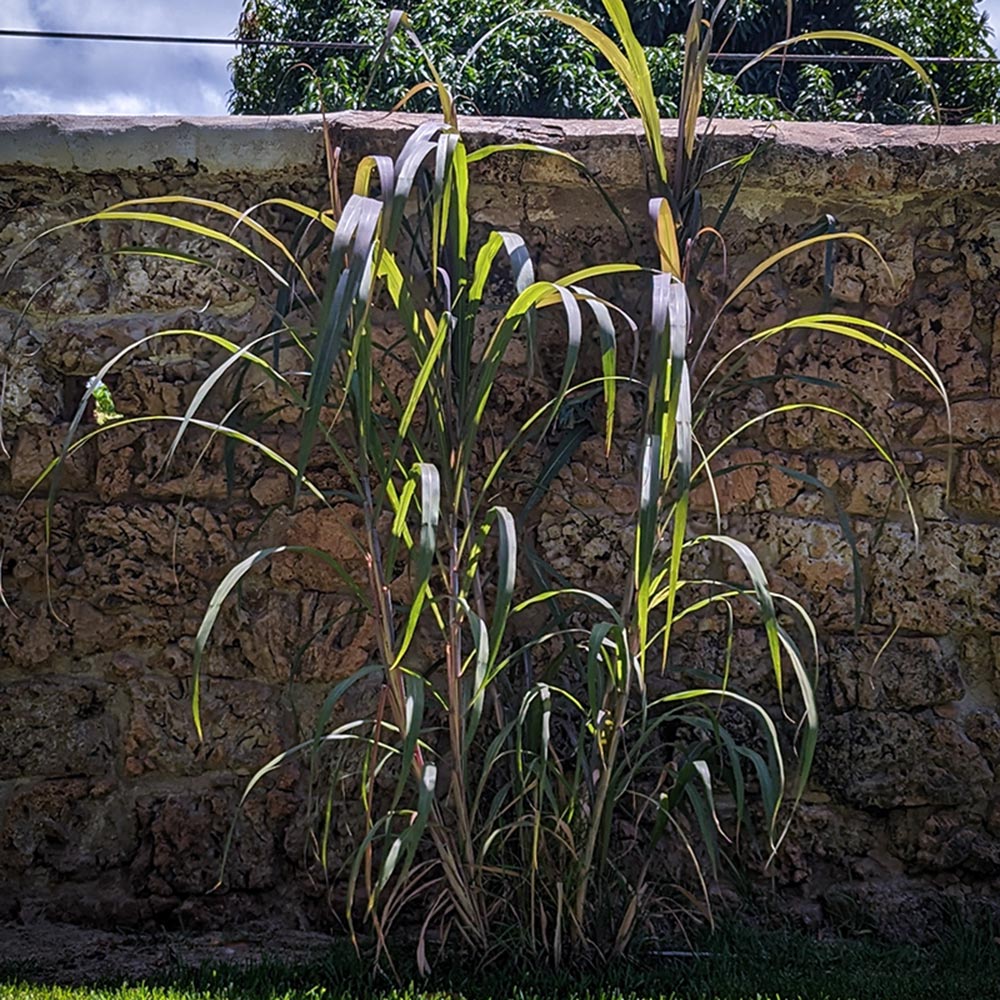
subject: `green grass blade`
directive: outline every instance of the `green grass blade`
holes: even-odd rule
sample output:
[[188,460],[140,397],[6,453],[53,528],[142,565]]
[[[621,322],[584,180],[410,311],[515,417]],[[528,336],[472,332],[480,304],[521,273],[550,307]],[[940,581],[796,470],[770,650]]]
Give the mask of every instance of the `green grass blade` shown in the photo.
[[250,570],[260,563],[275,554],[286,550],[286,546],[277,546],[259,550],[243,560],[229,571],[216,589],[212,596],[195,637],[193,668],[192,714],[199,741],[203,740],[203,732],[200,712],[201,694],[201,665],[206,645],[223,604],[229,594]]
[[395,652],[392,664],[393,669],[400,666],[410,646],[429,593],[429,583],[437,551],[437,528],[441,511],[440,476],[437,467],[428,463],[418,463],[411,472],[420,480],[420,496],[421,526],[417,550],[414,556],[414,573],[413,600],[406,621],[403,635]]
[[762,620],[767,638],[770,657],[779,699],[784,705],[781,647],[778,622],[771,590],[761,563],[755,553],[744,542],[727,535],[705,535],[698,539],[694,544],[703,540],[712,541],[729,549],[742,564],[752,584],[759,606]]
[[313,448],[322,410],[325,404],[336,363],[345,347],[349,324],[359,306],[359,300],[374,253],[376,232],[382,212],[381,202],[353,194],[346,204],[330,250],[330,264],[319,318],[314,362],[308,385],[296,474],[296,489],[300,483]]
[[495,665],[502,639],[505,634],[515,588],[517,571],[518,537],[514,519],[507,507],[498,506],[491,508],[491,514],[495,517],[498,530],[498,569],[497,590],[493,616],[490,626],[490,642],[491,654],[489,664],[491,668]]

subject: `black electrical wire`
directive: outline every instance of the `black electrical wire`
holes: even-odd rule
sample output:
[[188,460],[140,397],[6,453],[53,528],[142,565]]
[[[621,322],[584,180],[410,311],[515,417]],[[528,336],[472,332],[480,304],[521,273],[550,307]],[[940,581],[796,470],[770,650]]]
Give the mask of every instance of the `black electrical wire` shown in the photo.
[[[771,53],[762,59],[807,63],[841,62],[862,63],[896,63],[904,61],[899,57],[892,55],[863,54],[795,53]],[[1000,57],[960,57],[938,56],[913,56],[914,60],[920,63],[947,64],[969,64],[996,65],[1000,64]],[[710,54],[709,59],[721,61],[740,61],[749,62],[763,58],[751,53],[731,53],[722,52]]]
[[[56,40],[136,42],[144,43],[218,45],[256,47],[267,46],[340,51],[367,51],[373,47],[367,43],[251,38],[215,38],[187,36],[138,35],[91,32],[64,32],[21,29],[0,29],[0,37],[17,37]],[[750,62],[756,60],[814,63],[842,62],[875,64],[901,62],[900,58],[892,55],[861,54],[797,53],[775,53],[762,57],[757,54],[720,52],[709,55],[711,60]],[[920,63],[979,65],[1000,65],[1000,57],[914,56]]]
[[370,45],[364,43],[308,41],[304,40],[275,40],[252,38],[214,38],[187,36],[138,35],[91,32],[65,32],[18,29],[0,29],[0,37],[16,37],[58,40],[136,42],[167,44],[182,44],[248,46],[283,46],[306,49],[343,50],[349,51],[371,49]]

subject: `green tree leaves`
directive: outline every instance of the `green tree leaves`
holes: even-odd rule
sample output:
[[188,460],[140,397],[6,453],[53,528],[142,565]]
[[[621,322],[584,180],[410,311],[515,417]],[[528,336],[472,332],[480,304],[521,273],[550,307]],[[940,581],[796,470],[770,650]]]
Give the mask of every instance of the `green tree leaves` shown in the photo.
[[[254,37],[359,42],[368,49],[327,55],[280,47],[247,47],[233,59],[231,107],[235,113],[275,114],[353,108],[392,108],[427,73],[421,52],[401,31],[394,36],[384,59],[378,60],[392,8],[401,5],[463,112],[555,117],[619,117],[628,101],[619,80],[597,53],[571,32],[532,13],[544,5],[587,20],[605,32],[613,29],[600,0],[562,0],[549,5],[532,0],[409,0],[248,0],[244,20],[253,25]],[[740,62],[710,63],[705,76],[705,107],[727,117],[902,122],[933,121],[934,110],[924,87],[902,64],[772,63],[760,65],[735,82]],[[796,0],[789,11],[785,3],[747,0],[718,10],[714,37],[730,52],[759,52],[789,36],[824,30],[852,31],[877,36],[916,56],[988,57],[993,55],[986,15],[968,0],[927,0],[919,5],[896,0],[857,0],[852,4],[821,0]],[[640,43],[645,46],[657,102],[663,115],[675,117],[689,4],[682,0],[634,0],[626,5]],[[931,65],[927,68],[939,92],[944,121],[996,121],[1000,115],[1000,68],[992,65]],[[863,54],[867,50],[847,43],[814,42],[795,47],[794,53]],[[436,110],[437,98],[425,91],[412,98],[411,110]]]

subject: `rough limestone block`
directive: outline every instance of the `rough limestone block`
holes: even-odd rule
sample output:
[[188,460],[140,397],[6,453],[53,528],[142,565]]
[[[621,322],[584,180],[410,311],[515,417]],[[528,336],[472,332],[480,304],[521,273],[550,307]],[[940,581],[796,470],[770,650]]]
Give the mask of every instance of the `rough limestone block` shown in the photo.
[[[110,284],[105,261],[100,252],[100,237],[97,225],[69,228],[28,246],[28,244],[48,228],[85,215],[88,209],[79,205],[39,210],[22,209],[6,219],[0,215],[0,265],[5,272],[11,268],[5,289],[0,296],[0,307],[18,312],[26,310],[29,319],[53,316],[69,317],[92,315],[107,308]],[[53,255],[61,258],[62,266],[53,273]]]
[[112,771],[117,734],[110,707],[111,690],[105,683],[49,677],[5,684],[4,697],[0,701],[0,778],[80,776],[107,776]]
[[[989,339],[983,335],[989,332],[989,317],[984,317],[976,302],[968,282],[955,282],[950,274],[939,276],[915,295],[911,309],[903,314],[897,332],[922,353],[937,369],[950,393],[957,397],[988,393]],[[909,396],[924,397],[934,404],[938,399],[930,386],[913,372],[902,367],[898,370],[900,389]]]
[[39,780],[19,787],[11,796],[0,827],[0,866],[22,870],[48,870],[62,879],[83,880],[126,863],[135,849],[135,817],[125,795],[110,778],[94,781],[83,778]]
[[964,448],[958,453],[954,487],[951,498],[953,506],[959,510],[994,516],[1000,512],[1000,447]]
[[285,593],[270,591],[257,594],[244,602],[244,613],[236,623],[225,622],[219,630],[222,637],[232,636],[248,666],[248,672],[256,679],[277,683],[289,681],[331,683],[348,676],[378,656],[374,620],[359,608],[355,600],[322,592]]
[[[855,612],[851,549],[840,526],[829,522],[782,516],[778,514],[762,514],[752,516],[731,518],[727,527],[728,532],[749,545],[761,561],[772,589],[802,603],[818,626],[835,632],[853,629]],[[735,557],[727,553],[725,559],[727,579],[747,584],[747,574]],[[862,558],[867,548],[867,525],[855,524],[855,540]]]
[[826,719],[817,755],[817,770],[823,785],[845,803],[863,809],[887,809],[902,806],[957,806],[986,801],[988,787],[993,783],[993,772],[975,744],[965,735],[958,723],[926,713],[916,716],[903,713],[853,711]]
[[973,814],[940,809],[918,808],[894,810],[890,815],[888,825],[889,842],[892,853],[907,863],[909,870],[942,872],[962,869],[981,875],[994,876],[1000,873],[1000,841],[982,828],[982,818]]
[[[363,549],[364,517],[360,507],[345,503],[330,509],[305,509],[289,517],[281,513],[272,520],[269,530],[281,535],[284,543],[316,549],[337,562],[352,579],[364,582],[366,577]],[[339,593],[349,589],[339,571],[321,558],[309,553],[280,554],[271,564],[271,579],[278,586],[294,586],[312,590]]]
[[[209,306],[215,314],[238,317],[251,309],[259,295],[273,299],[277,283],[267,270],[234,248],[206,237],[198,237],[172,227],[130,222],[114,223],[108,222],[104,224],[104,249],[113,252],[133,246],[164,248],[206,262],[201,264],[131,253],[111,260],[109,267],[113,283],[109,306],[111,312],[121,315],[137,312],[168,312]],[[174,216],[188,216],[201,225],[215,228],[228,236],[233,220],[217,213],[168,208],[166,212]],[[233,238],[251,244],[255,242],[248,228],[232,233]]]
[[223,513],[200,507],[178,511],[163,505],[122,506],[118,503],[83,509],[79,524],[79,571],[83,596],[108,608],[135,603],[155,602],[164,604],[183,605],[195,597],[203,599],[207,592],[206,584],[218,582],[234,560],[232,529]]
[[[991,397],[978,399],[958,400],[951,405],[951,440],[958,445],[981,445],[1000,437],[1000,398]],[[914,445],[921,446],[928,444],[946,444],[949,439],[949,426],[947,416],[942,406],[938,403],[916,408],[912,412],[913,419],[910,439]]]
[[[224,788],[146,794],[138,797],[136,805],[140,847],[129,868],[135,892],[169,901],[180,897],[206,893],[219,882],[221,872],[226,889],[273,889],[277,881],[275,832],[288,822],[296,808],[295,797],[285,789],[260,790],[249,799],[245,809],[237,814],[239,784]],[[227,867],[220,872],[226,838],[235,817],[237,826]]]
[[[56,458],[62,455],[65,446],[68,427],[60,425],[45,427],[29,424],[21,428],[13,445],[10,466],[10,478],[11,492],[18,496],[26,494]],[[69,491],[89,489],[94,479],[95,455],[93,448],[83,448],[71,454],[61,467],[60,478],[62,488]],[[38,495],[44,496],[48,483],[38,488]]]
[[914,547],[910,532],[901,525],[887,524],[873,551],[871,562],[872,584],[870,594],[872,621],[888,627],[898,626],[927,634],[944,635],[953,630],[967,629],[1000,632],[1000,535],[992,524],[964,524],[953,522],[927,523],[919,549]]
[[251,775],[280,752],[287,745],[290,734],[280,702],[280,690],[260,683],[203,678],[201,715],[205,738],[199,742],[193,719],[190,685],[140,676],[130,684],[132,708],[122,742],[126,775],[135,776],[151,772],[171,776],[195,775],[210,771],[224,770]]
[[894,638],[879,656],[879,651],[888,636],[878,635],[859,638],[842,638],[830,643],[828,655],[834,702],[836,708],[860,708],[868,710],[907,710],[946,704],[961,699],[964,691],[956,659],[944,654],[938,641],[930,638]]

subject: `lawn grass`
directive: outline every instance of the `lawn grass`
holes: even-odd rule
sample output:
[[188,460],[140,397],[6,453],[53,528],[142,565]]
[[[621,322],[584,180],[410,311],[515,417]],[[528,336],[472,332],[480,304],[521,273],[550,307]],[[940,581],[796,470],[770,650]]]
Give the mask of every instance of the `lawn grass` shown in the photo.
[[438,971],[430,980],[400,988],[360,965],[354,957],[333,949],[328,956],[297,966],[266,960],[251,966],[212,966],[181,968],[143,984],[104,983],[85,987],[60,986],[34,981],[29,969],[0,968],[1,1000],[494,1000],[806,1000],[1000,1000],[1000,947],[991,933],[951,931],[934,947],[891,946],[870,941],[817,941],[802,934],[729,931],[705,940],[698,946],[712,951],[711,957],[678,959],[650,956],[603,972],[572,975],[519,971],[469,973],[459,969]]

